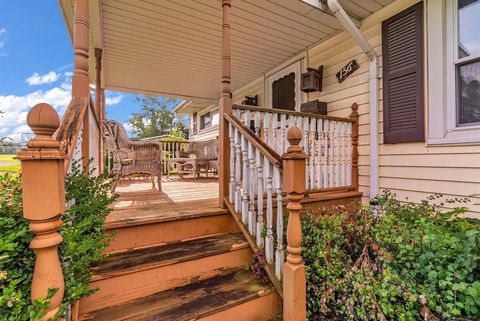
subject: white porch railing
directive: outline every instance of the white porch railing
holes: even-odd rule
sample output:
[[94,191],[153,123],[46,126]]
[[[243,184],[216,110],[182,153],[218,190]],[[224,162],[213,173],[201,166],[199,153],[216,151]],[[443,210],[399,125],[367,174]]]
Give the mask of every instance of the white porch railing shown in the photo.
[[229,127],[230,149],[230,174],[228,198],[245,230],[250,236],[250,241],[254,247],[255,251],[263,256],[267,264],[267,271],[271,279],[277,279],[276,285],[281,289],[282,270],[284,262],[284,235],[282,159],[278,154],[260,141],[256,136],[251,133],[247,127],[234,117],[227,115],[226,119]]
[[273,109],[266,109],[257,107],[234,105],[234,115],[248,127],[266,144],[282,156],[289,146],[286,137],[287,130],[292,126],[298,126],[302,131],[303,135],[301,144],[303,151],[307,156],[306,165],[306,190],[322,190],[326,189],[352,186],[352,119],[310,114]]

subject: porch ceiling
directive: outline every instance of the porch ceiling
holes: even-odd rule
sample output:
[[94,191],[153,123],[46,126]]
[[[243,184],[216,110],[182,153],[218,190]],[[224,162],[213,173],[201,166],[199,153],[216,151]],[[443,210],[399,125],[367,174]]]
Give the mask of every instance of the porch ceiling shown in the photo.
[[[204,102],[215,102],[219,97],[221,38],[221,0],[90,0],[92,47],[103,48],[103,76],[105,89],[177,97]],[[341,26],[334,17],[299,0],[232,0],[231,20],[232,86],[234,90],[259,77],[291,57],[341,31]],[[395,0],[340,0],[346,9],[353,16],[361,19]],[[59,0],[70,31],[73,24],[72,0]],[[91,56],[91,76],[93,76],[94,60]]]

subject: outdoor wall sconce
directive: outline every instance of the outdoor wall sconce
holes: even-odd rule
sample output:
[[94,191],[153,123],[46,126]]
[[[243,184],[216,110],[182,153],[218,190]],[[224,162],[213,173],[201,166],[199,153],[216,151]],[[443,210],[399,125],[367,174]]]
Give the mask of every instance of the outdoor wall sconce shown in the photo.
[[242,105],[257,106],[258,102],[258,95],[254,95],[256,96],[245,96],[245,100],[242,101]]
[[323,69],[323,65],[317,69],[311,68],[307,68],[307,72],[301,74],[301,90],[304,92],[308,93],[318,91],[322,92]]

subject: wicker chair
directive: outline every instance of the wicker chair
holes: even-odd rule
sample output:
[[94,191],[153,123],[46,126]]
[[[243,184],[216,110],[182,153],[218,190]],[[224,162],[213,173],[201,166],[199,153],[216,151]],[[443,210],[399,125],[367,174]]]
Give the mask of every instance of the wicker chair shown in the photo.
[[161,155],[162,152],[161,145],[153,142],[133,141],[129,139],[125,130],[121,124],[114,120],[107,120],[103,122],[105,130],[105,142],[109,151],[113,153],[113,158],[114,162],[112,171],[115,178],[112,187],[112,192],[114,191],[120,178],[130,176],[137,174],[144,174],[149,175],[152,179],[152,184],[155,189],[153,177],[157,177],[158,190],[161,191],[161,180],[162,176]]
[[168,174],[169,176],[173,166],[177,167],[177,171],[182,178],[184,174],[193,174],[194,179],[195,178],[199,177],[200,173],[204,173],[208,177],[209,170],[218,171],[218,141],[214,138],[213,140],[194,142],[189,143],[186,151],[177,151],[175,157],[168,160]]

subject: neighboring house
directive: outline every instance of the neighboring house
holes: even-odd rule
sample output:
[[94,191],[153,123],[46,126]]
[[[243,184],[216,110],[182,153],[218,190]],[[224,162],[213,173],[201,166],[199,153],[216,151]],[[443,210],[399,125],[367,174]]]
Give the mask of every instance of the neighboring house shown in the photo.
[[[480,24],[476,19],[480,14],[480,1],[399,0],[395,1],[340,1],[352,16],[365,17],[357,21],[361,32],[375,51],[379,58],[378,123],[379,166],[377,183],[380,190],[390,189],[400,197],[416,201],[423,199],[430,193],[442,193],[448,197],[467,196],[480,192],[480,61]],[[369,59],[349,33],[345,31],[328,39],[321,40],[292,57],[245,85],[233,89],[233,104],[240,104],[248,96],[258,95],[258,107],[276,108],[273,101],[277,101],[277,107],[300,111],[301,103],[317,99],[327,103],[329,116],[349,116],[351,103],[360,104],[359,155],[360,189],[367,197],[371,192],[368,187],[372,184],[370,152],[370,76]],[[210,139],[218,135],[217,104],[204,104],[193,101],[179,104],[175,110],[179,114],[191,116],[192,140]],[[319,92],[304,93],[300,90],[301,74],[309,68],[318,68],[323,65],[323,89]],[[360,67],[340,83],[336,74],[354,58]],[[470,204],[474,216],[480,216],[480,205]],[[275,87],[275,82],[290,82],[291,86]],[[378,9],[374,14],[366,15],[367,11]],[[379,3],[389,4],[381,9]],[[314,3],[319,1],[304,1]],[[472,202],[478,203],[478,198]]]

